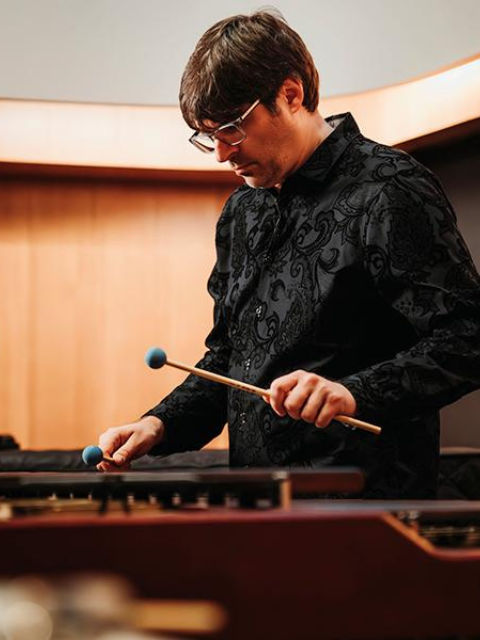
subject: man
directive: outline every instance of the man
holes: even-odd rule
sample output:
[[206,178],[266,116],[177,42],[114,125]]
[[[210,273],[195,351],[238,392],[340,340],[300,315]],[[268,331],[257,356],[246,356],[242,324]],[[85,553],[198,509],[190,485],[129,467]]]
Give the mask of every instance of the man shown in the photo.
[[[192,376],[136,423],[108,430],[100,439],[100,446],[121,465],[148,452],[163,454],[201,448],[229,422],[230,460],[232,466],[297,465],[311,467],[348,464],[363,467],[367,477],[366,497],[434,497],[439,443],[438,409],[480,385],[480,281],[455,223],[455,216],[436,177],[408,155],[364,138],[350,113],[324,119],[318,111],[318,73],[302,39],[278,16],[267,11],[222,20],[203,35],[188,63],[181,82],[180,103],[185,121],[196,131],[190,141],[202,151],[214,153],[218,162],[227,162],[246,182],[229,197],[217,225],[217,260],[208,285],[215,303],[214,326],[206,342],[208,350],[197,366],[271,389],[272,402]],[[332,419],[339,414],[354,415],[382,426],[381,436],[347,428]],[[103,471],[113,468],[102,462]]]

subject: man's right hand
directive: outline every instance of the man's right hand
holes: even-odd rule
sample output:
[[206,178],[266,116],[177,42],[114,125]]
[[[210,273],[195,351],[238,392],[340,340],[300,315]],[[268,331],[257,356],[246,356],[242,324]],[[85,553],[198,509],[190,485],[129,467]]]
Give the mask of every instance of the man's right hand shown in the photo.
[[160,419],[153,416],[146,416],[137,421],[123,426],[110,428],[99,437],[99,445],[105,455],[112,456],[116,464],[113,464],[103,461],[96,466],[99,471],[106,471],[125,470],[130,468],[131,461],[144,455],[150,451],[152,447],[158,444],[162,441],[164,434],[164,426]]

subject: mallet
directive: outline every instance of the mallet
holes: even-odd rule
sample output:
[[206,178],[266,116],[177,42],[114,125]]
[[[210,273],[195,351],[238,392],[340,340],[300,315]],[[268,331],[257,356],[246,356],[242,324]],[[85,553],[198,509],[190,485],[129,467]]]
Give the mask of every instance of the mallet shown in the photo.
[[84,462],[87,466],[95,466],[101,462],[104,461],[114,464],[117,464],[112,457],[105,455],[100,447],[95,445],[89,445],[83,450],[82,454],[82,458]]
[[[148,366],[153,369],[158,369],[167,365],[183,370],[200,377],[227,385],[244,391],[249,392],[264,398],[270,399],[270,391],[247,383],[232,379],[228,377],[181,363],[168,359],[165,351],[157,347],[151,347],[145,355],[145,361]],[[377,434],[381,433],[381,428],[375,425],[347,416],[341,415],[337,415],[335,419],[350,426],[368,431]]]

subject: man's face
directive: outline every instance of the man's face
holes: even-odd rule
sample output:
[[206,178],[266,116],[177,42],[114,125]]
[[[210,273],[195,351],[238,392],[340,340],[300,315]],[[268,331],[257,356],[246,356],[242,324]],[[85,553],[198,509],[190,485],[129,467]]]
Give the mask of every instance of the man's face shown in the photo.
[[[248,116],[242,124],[242,128],[246,135],[246,139],[238,145],[232,146],[219,140],[215,140],[215,157],[218,162],[228,162],[237,175],[241,176],[249,186],[256,188],[262,187],[267,188],[281,184],[290,171],[295,161],[295,147],[292,143],[292,124],[290,114],[280,101],[277,101],[277,114],[272,114],[261,102]],[[218,124],[207,120],[205,124],[210,128],[215,128]]]

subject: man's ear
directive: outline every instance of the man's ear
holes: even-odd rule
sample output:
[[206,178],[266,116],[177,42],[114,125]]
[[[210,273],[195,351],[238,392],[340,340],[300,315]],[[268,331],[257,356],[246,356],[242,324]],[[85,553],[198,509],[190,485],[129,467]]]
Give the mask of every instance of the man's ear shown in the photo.
[[280,97],[285,100],[289,109],[293,113],[295,113],[302,107],[304,95],[303,84],[299,79],[292,77],[285,80],[280,90]]

